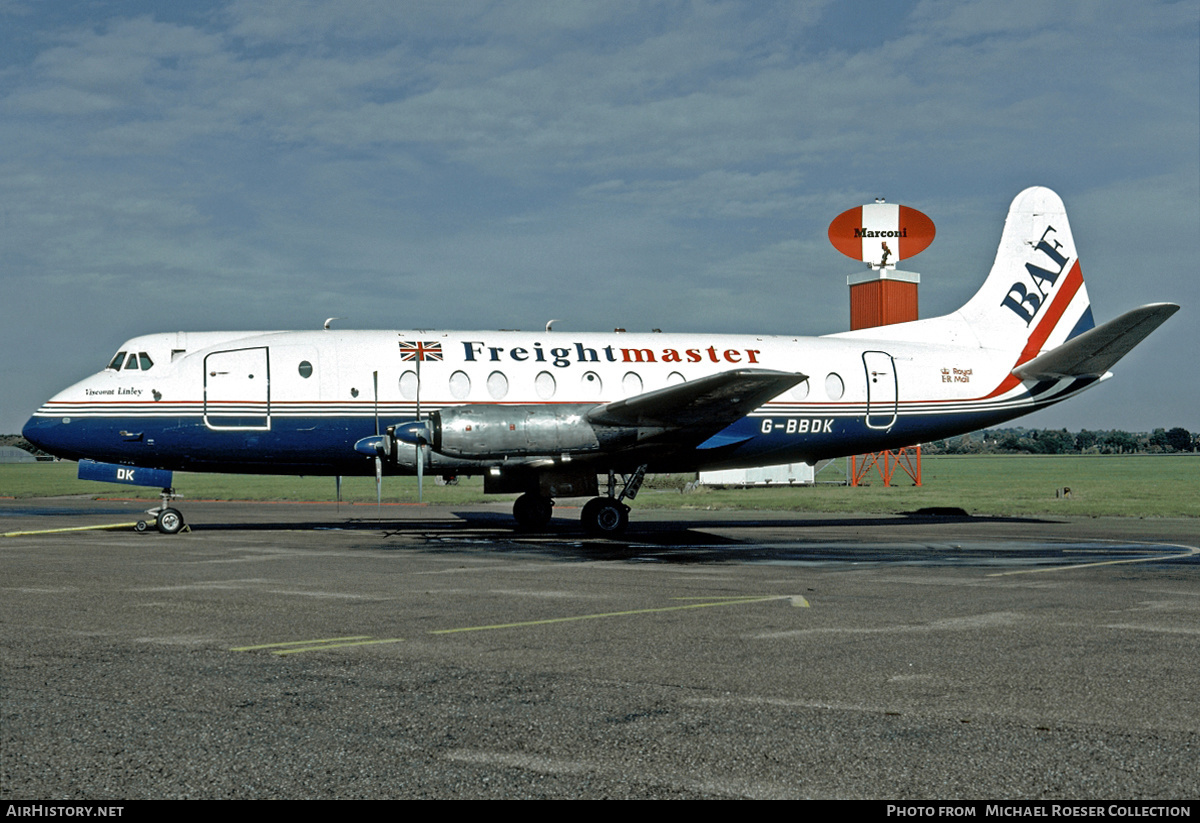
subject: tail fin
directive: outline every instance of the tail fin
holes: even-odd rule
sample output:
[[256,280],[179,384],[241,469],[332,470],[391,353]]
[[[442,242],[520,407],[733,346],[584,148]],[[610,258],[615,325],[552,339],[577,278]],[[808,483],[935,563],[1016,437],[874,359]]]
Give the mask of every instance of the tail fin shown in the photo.
[[957,314],[970,325],[984,347],[1013,348],[1021,350],[1018,365],[1060,345],[1095,326],[1065,208],[1057,194],[1047,188],[1033,187],[1021,192],[1011,204],[993,267],[983,286]]
[[960,310],[947,315],[913,322],[840,333],[832,336],[858,338],[872,337],[953,344],[1011,351],[1019,365],[1095,326],[1071,231],[1062,201],[1052,190],[1035,186],[1020,193],[1010,207],[993,267],[981,288]]
[[1025,381],[1074,377],[1102,377],[1105,371],[1180,308],[1170,303],[1151,304],[1127,313],[1099,327],[1095,325],[1074,242],[1063,203],[1056,193],[1041,186],[1023,190],[1011,204],[992,271],[978,292],[957,312],[925,320],[836,334],[830,337],[855,338],[881,337],[918,342],[937,342],[1012,352],[1012,370],[990,396],[1001,394]]

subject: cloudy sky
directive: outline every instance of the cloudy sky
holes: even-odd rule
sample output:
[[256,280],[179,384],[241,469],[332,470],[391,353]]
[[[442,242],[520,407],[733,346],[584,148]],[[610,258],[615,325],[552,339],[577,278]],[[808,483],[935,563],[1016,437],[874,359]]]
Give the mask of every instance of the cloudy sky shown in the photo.
[[1200,384],[1193,366],[1200,338],[1200,0],[1013,0],[1003,3],[954,0],[651,2],[345,0],[341,2],[53,2],[0,0],[0,417],[0,432],[15,432],[50,394],[103,367],[122,341],[137,334],[172,330],[317,328],[331,314],[346,328],[541,328],[554,317],[558,328],[825,334],[848,327],[847,275],[859,269],[829,245],[825,229],[837,213],[880,196],[925,211],[938,225],[937,241],[902,267],[922,273],[921,316],[953,311],[978,287],[990,266],[1009,201],[1029,184],[1052,186],[1066,201],[1098,323],[1151,300],[1178,302],[1185,308],[1117,367],[1114,381],[1025,421],[1026,426],[1200,430]]

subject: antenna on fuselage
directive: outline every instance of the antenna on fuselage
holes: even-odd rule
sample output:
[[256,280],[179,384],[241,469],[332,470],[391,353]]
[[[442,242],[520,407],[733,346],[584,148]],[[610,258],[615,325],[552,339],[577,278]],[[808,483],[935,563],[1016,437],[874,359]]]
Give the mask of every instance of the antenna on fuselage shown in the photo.
[[323,326],[324,330],[330,330],[332,323],[336,320],[345,319],[338,317],[328,317],[324,322]]
[[546,333],[552,331],[552,327],[554,323],[559,322],[559,319],[552,319],[546,323],[545,329]]

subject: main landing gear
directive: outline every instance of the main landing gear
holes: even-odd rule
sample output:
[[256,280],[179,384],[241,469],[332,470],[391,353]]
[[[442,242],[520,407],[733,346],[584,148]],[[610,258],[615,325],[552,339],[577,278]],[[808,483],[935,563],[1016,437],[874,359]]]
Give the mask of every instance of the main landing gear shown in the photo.
[[619,496],[616,492],[617,479],[615,474],[611,469],[608,473],[607,496],[593,498],[582,508],[581,521],[585,529],[595,535],[613,537],[622,534],[628,526],[630,507],[622,502],[625,498],[634,499],[639,491],[645,476],[646,466],[642,465],[631,475],[621,475],[622,489]]
[[[608,471],[607,496],[593,498],[584,505],[581,514],[581,522],[587,531],[597,536],[612,537],[620,535],[628,527],[630,507],[623,502],[625,498],[634,499],[643,482],[647,466],[641,465],[632,475],[621,475],[619,480],[613,471]],[[532,491],[521,495],[514,503],[513,514],[519,529],[533,531],[544,529],[552,519],[554,500],[548,496]],[[617,492],[618,482],[622,490]]]
[[597,497],[589,501],[583,508],[581,515],[581,520],[586,530],[596,535],[609,536],[615,536],[624,532],[628,525],[630,507],[612,497]]
[[[164,488],[161,493],[161,503],[158,508],[147,510],[147,514],[155,515],[154,524],[161,534],[172,535],[177,534],[185,529],[185,524],[183,516],[180,511],[167,505],[177,496],[172,488]],[[138,520],[134,527],[137,532],[144,532],[148,530],[150,524],[145,520]]]
[[547,496],[531,492],[522,495],[514,502],[513,515],[519,528],[523,530],[538,530],[546,527],[552,518],[554,500]]

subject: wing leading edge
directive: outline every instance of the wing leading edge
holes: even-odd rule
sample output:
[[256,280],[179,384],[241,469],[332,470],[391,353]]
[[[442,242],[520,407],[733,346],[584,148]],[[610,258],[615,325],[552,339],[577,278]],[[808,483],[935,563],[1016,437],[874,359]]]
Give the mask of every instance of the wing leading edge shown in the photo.
[[808,378],[806,374],[757,369],[743,369],[724,372],[595,407],[587,413],[587,420],[594,425],[624,428],[636,428],[645,433],[639,440],[647,440],[699,443],[745,416],[771,399]]

